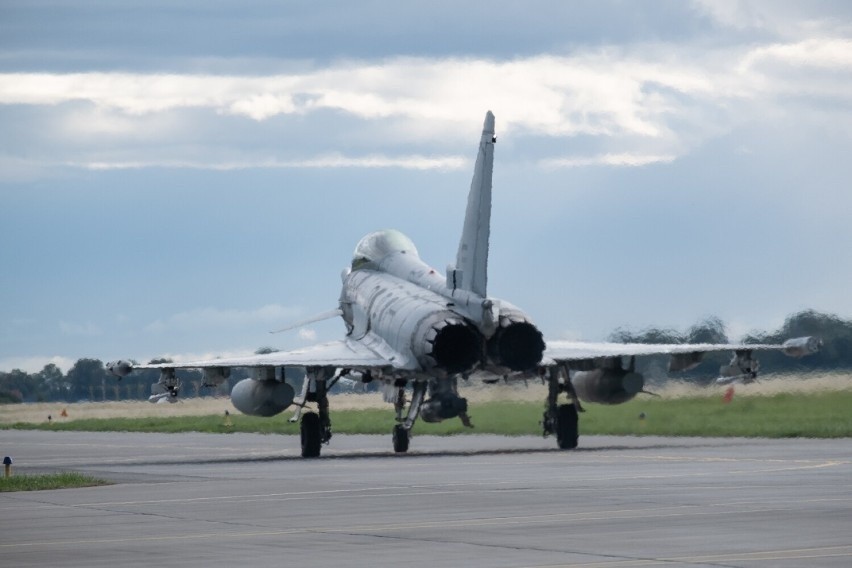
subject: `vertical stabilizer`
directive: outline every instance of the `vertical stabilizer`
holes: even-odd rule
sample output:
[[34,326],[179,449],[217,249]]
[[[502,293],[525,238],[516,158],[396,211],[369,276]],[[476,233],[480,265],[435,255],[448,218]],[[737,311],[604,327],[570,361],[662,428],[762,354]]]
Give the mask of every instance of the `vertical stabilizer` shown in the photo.
[[463,230],[456,259],[456,274],[461,275],[461,282],[455,282],[456,288],[473,292],[481,296],[486,297],[492,185],[493,156],[495,140],[495,119],[493,114],[488,110],[485,119],[468,200]]

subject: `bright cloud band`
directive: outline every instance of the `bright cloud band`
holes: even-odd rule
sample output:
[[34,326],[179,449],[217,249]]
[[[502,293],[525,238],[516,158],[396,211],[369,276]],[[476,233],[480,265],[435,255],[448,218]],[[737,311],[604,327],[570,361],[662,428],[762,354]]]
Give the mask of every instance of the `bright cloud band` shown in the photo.
[[[489,108],[499,115],[501,133],[516,131],[528,136],[551,137],[592,136],[606,145],[597,157],[560,156],[540,162],[544,167],[633,166],[670,162],[701,141],[778,104],[786,104],[792,91],[805,106],[809,98],[852,99],[852,41],[841,38],[823,38],[718,51],[685,49],[675,53],[664,45],[607,48],[565,56],[538,56],[511,60],[396,58],[380,62],[348,62],[299,73],[259,76],[152,73],[0,73],[0,105],[54,106],[55,139],[66,140],[67,157],[43,165],[65,165],[96,170],[157,167],[218,169],[346,167],[432,169],[455,169],[466,165],[463,157],[440,155],[437,144],[460,135]],[[193,124],[200,109],[208,122],[219,117],[248,117],[247,125],[264,123],[278,117],[306,117],[325,112],[317,128],[328,128],[330,112],[353,120],[383,124],[375,133],[357,135],[372,139],[372,146],[345,156],[320,149],[312,156],[281,155],[264,147],[265,156],[247,156],[233,148],[214,155],[205,151],[203,133],[192,139]],[[97,136],[111,136],[116,150],[108,155],[91,153],[78,141]],[[391,147],[400,140],[426,147],[400,156],[373,152],[378,140]],[[177,137],[194,152],[158,151],[158,140],[171,142]],[[149,142],[143,153],[139,149],[139,139]],[[14,162],[14,154],[0,157]]]

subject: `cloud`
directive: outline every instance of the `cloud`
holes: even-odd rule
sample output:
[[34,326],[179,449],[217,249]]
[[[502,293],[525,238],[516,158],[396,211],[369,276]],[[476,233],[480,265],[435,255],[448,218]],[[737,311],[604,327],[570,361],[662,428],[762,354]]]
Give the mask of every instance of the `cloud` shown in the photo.
[[557,158],[539,161],[539,164],[547,168],[569,168],[591,166],[603,166],[636,167],[659,163],[670,163],[677,158],[672,155],[652,155],[630,154],[606,154],[588,157],[566,158]]
[[222,309],[213,307],[200,308],[175,314],[165,319],[159,319],[145,326],[144,331],[152,333],[160,333],[168,331],[194,331],[215,328],[239,328],[278,325],[288,320],[292,320],[303,311],[298,308],[282,306],[277,304],[269,304],[253,310]]
[[[0,104],[55,105],[84,101],[104,110],[117,110],[131,117],[185,109],[208,109],[220,114],[240,115],[259,122],[281,115],[303,115],[325,110],[339,111],[366,120],[404,118],[443,123],[445,129],[468,124],[471,116],[480,116],[488,106],[506,109],[506,124],[549,135],[626,132],[655,137],[661,129],[654,116],[660,110],[653,84],[688,93],[697,86],[708,89],[708,81],[692,68],[644,63],[615,50],[570,57],[543,56],[505,61],[477,59],[392,59],[379,63],[349,62],[300,74],[259,76],[96,73],[48,74],[42,73],[0,73]],[[94,123],[101,130],[122,130],[127,124],[102,124]],[[482,97],[481,85],[488,85],[489,95]],[[89,120],[81,122],[80,128],[93,128]]]
[[185,169],[199,169],[225,171],[252,169],[298,169],[357,168],[395,168],[421,170],[437,169],[442,170],[455,170],[466,166],[470,160],[460,156],[419,156],[415,155],[399,156],[370,155],[359,157],[351,157],[338,154],[331,154],[310,159],[283,160],[266,159],[226,162],[217,161],[213,162],[162,160],[124,162],[67,162],[57,165],[93,170],[114,170],[156,168]]
[[76,359],[57,355],[50,356],[45,355],[43,356],[15,357],[8,357],[0,359],[0,371],[10,371],[15,369],[19,369],[28,373],[35,373],[40,371],[47,365],[52,363],[66,373],[76,363]]
[[298,331],[298,335],[299,339],[306,341],[316,341],[318,336],[317,332],[312,329],[303,328]]
[[852,69],[852,40],[844,38],[825,38],[823,39],[811,39],[795,43],[779,44],[774,44],[753,49],[746,56],[743,61],[744,68],[766,61],[772,61],[786,65],[802,67],[814,67],[830,69],[847,70]]
[[823,0],[819,2],[800,2],[793,0],[693,0],[692,4],[699,14],[703,14],[723,27],[738,31],[755,31],[773,34],[787,38],[794,38],[816,33],[833,33],[848,31],[848,20],[849,4],[841,0]]
[[[583,136],[596,141],[596,157],[547,158],[539,164],[545,167],[573,167],[595,164],[618,167],[672,161],[714,137],[789,105],[791,92],[798,95],[794,104],[821,108],[824,96],[843,101],[852,96],[852,40],[823,34],[818,26],[808,38],[709,48],[705,45],[642,44],[588,48],[567,54],[518,57],[513,59],[394,57],[378,61],[341,61],[285,74],[260,75],[99,72],[81,73],[0,73],[0,112],[10,105],[52,108],[51,118],[24,133],[35,140],[5,149],[4,161],[12,163],[24,157],[18,146],[28,148],[24,166],[69,167],[96,170],[163,168],[230,170],[265,168],[370,168],[455,169],[467,166],[466,159],[440,151],[468,132],[488,108],[498,115],[500,136],[513,131],[517,138],[568,139]],[[300,144],[279,144],[283,134],[299,138]],[[238,131],[240,135],[221,137],[221,130]]]

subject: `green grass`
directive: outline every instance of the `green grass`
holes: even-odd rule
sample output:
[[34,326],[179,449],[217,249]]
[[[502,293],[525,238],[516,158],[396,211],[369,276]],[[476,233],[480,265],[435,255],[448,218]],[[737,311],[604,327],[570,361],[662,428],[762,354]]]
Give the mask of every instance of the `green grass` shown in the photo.
[[852,392],[841,392],[801,395],[784,394],[762,397],[736,397],[729,403],[723,403],[720,398],[688,398],[675,400],[641,399],[616,407],[608,407],[601,413],[590,408],[581,419],[581,431],[587,433],[627,435],[708,436],[729,437],[733,436],[779,438],[803,437],[810,438],[831,438],[852,437]]
[[31,475],[13,475],[9,477],[0,477],[0,492],[25,491],[47,490],[56,489],[86,487],[105,485],[110,484],[107,481],[89,476],[71,472],[64,472],[55,474]]
[[[778,438],[801,437],[826,438],[852,437],[852,391],[836,391],[828,393],[806,394],[783,394],[771,396],[739,396],[729,403],[723,403],[720,396],[671,399],[659,399],[642,396],[623,405],[607,406],[588,404],[580,422],[580,434],[647,435],[724,437],[735,436]],[[289,411],[272,418],[231,415],[232,426],[226,426],[222,415],[187,417],[84,419],[52,424],[16,423],[5,428],[50,430],[157,432],[170,433],[191,431],[215,433],[244,432],[298,434],[298,425],[286,421],[292,415]],[[465,429],[456,418],[438,424],[416,423],[415,434],[450,435],[469,433],[491,433],[507,435],[539,434],[543,403],[517,402],[492,402],[472,405],[469,412],[475,429]],[[348,410],[334,411],[332,402],[332,424],[336,433],[369,434],[389,434],[395,422],[391,405],[384,409]]]

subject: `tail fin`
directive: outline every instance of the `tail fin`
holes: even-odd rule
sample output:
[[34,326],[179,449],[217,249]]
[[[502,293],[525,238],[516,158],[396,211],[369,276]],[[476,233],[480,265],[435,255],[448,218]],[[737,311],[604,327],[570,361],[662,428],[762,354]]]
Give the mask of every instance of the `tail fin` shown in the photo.
[[456,280],[461,276],[461,282],[456,281],[456,288],[473,292],[486,298],[488,251],[489,246],[493,159],[494,145],[496,141],[494,115],[488,110],[485,119],[468,200],[462,236],[458,248],[455,270]]

